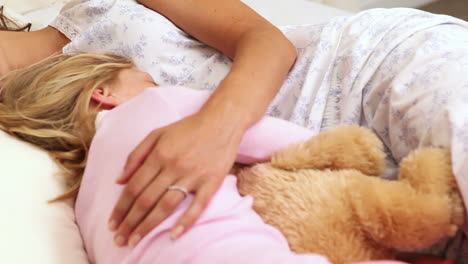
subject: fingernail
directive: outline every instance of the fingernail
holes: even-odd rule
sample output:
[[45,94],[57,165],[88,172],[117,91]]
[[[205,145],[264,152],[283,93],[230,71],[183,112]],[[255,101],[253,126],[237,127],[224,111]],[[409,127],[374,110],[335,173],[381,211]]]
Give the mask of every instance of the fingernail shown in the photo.
[[184,231],[184,227],[182,226],[178,226],[172,230],[171,234],[171,238],[174,239],[178,238],[182,233]]
[[129,245],[133,248],[138,244],[141,239],[141,236],[139,235],[134,235],[130,238],[129,243]]
[[118,178],[117,177],[116,182],[119,182],[124,179],[125,173],[126,172],[122,172]]
[[114,241],[117,246],[119,247],[123,247],[125,244],[125,239],[122,235],[118,235],[120,236],[115,237]]
[[111,222],[110,220],[108,226],[110,230],[111,231],[116,231],[117,227],[117,222],[115,220],[111,220]]

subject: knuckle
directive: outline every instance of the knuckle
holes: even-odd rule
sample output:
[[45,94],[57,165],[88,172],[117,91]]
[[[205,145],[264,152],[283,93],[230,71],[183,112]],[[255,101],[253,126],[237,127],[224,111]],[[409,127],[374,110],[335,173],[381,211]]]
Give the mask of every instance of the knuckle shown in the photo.
[[160,202],[160,206],[162,211],[167,213],[172,211],[177,205],[176,201],[172,199],[169,199],[165,198],[167,199],[162,199]]
[[143,211],[147,211],[153,207],[154,203],[152,197],[143,195],[135,203],[138,209]]
[[200,203],[197,204],[196,203],[190,213],[194,215],[192,216],[196,216],[200,215],[200,214],[202,211],[204,207],[204,205]]
[[175,168],[180,171],[193,171],[192,168],[191,163],[190,165],[188,161],[190,160],[190,159],[180,156],[176,158],[175,158],[173,162]]
[[200,174],[201,175],[205,177],[209,176],[211,174],[209,168],[209,166],[198,166],[196,169]]
[[134,199],[135,198],[139,195],[140,190],[137,186],[133,185],[127,185],[125,189],[124,190],[124,194],[126,197]]
[[146,176],[151,176],[153,173],[159,169],[158,162],[152,162],[152,160],[148,160],[148,161],[143,163],[143,164],[140,168],[139,174],[145,177]]
[[189,224],[195,222],[199,215],[199,212],[194,210],[192,210],[187,212],[184,218],[184,222],[187,224]]
[[131,231],[132,227],[131,223],[127,222],[129,221],[125,221],[120,225],[119,232],[119,233],[124,235],[129,233]]
[[[195,162],[194,159],[192,158],[185,158],[184,161],[194,161],[190,163],[190,170],[192,171],[196,171],[198,174],[203,175],[208,171],[212,164],[206,165],[200,162]],[[189,163],[187,162],[186,162],[187,164]]]
[[165,151],[160,147],[153,149],[153,154],[157,160],[158,159],[160,161],[167,161],[171,159],[171,154],[167,151]]

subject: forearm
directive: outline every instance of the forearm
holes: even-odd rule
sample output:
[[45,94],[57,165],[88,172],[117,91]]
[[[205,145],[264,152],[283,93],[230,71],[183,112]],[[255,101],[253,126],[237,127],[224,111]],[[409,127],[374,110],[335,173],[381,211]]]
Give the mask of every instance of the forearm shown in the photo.
[[202,109],[201,113],[207,113],[206,118],[212,127],[224,127],[222,131],[228,134],[230,130],[238,132],[244,131],[261,118],[269,104],[281,86],[296,57],[296,50],[290,41],[284,36],[282,32],[239,0],[137,0],[142,4],[164,15],[190,35],[209,45],[218,49],[233,60],[232,70],[219,86],[217,90]]
[[231,124],[244,131],[259,120],[264,114],[268,106],[280,88],[290,69],[296,58],[296,50],[289,40],[286,39],[280,31],[275,28],[256,28],[245,33],[237,42],[236,48],[233,55],[233,63],[232,70],[222,82],[202,109],[202,111],[211,113],[210,116],[214,116],[223,119],[231,120]]
[[[247,164],[264,161],[270,158],[272,153],[290,145],[310,139],[314,134],[311,130],[282,119],[264,116],[245,132],[238,148],[236,162]],[[173,115],[175,119],[187,117],[196,113],[207,101],[210,96],[209,91],[202,91],[179,87],[174,87],[171,89],[159,89],[157,94],[163,94],[167,103],[161,101],[156,103],[154,107],[160,107],[166,105],[172,107],[172,111],[177,108],[177,115]],[[171,110],[160,109],[157,111],[152,110],[148,112],[154,112],[165,113],[164,118],[168,119],[168,114]]]

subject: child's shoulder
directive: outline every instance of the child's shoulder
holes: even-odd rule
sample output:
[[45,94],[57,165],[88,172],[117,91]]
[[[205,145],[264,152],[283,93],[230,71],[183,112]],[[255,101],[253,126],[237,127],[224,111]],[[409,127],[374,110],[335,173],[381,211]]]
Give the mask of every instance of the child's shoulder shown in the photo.
[[198,112],[210,95],[210,92],[197,90],[181,86],[160,86],[147,88],[144,92],[109,111],[101,111],[98,115],[96,121],[96,128],[101,129],[105,123],[105,127],[112,126],[113,122],[121,124],[124,122],[138,126],[135,122],[141,120],[148,122],[152,120],[160,120],[156,123],[160,123],[164,118],[164,123],[171,121],[175,121]]

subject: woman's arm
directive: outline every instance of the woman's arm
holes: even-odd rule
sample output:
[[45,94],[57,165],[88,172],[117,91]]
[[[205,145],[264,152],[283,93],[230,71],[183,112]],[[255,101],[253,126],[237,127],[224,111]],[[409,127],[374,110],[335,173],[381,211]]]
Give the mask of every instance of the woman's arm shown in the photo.
[[296,57],[295,49],[279,30],[238,0],[142,0],[139,2],[164,15],[189,34],[203,42],[220,50],[234,61],[230,72],[207,102],[198,113],[166,127],[154,131],[131,153],[119,183],[128,183],[112,214],[109,225],[112,230],[117,230],[116,239],[119,245],[125,245],[129,236],[131,245],[135,245],[140,239],[169,215],[184,197],[181,193],[174,191],[166,191],[169,185],[180,185],[196,195],[194,201],[186,213],[180,219],[172,231],[175,238],[188,229],[198,218],[232,166],[242,137],[246,130],[263,116],[264,112],[282,84]]
[[61,52],[62,48],[71,41],[57,30],[51,27],[47,27],[41,30],[30,32],[0,31],[0,76],[12,70],[23,68],[40,61],[56,53]]
[[[169,18],[174,23],[186,32],[201,41],[219,50],[229,57],[234,61],[231,72],[221,84],[203,109],[204,111],[223,110],[237,126],[245,130],[262,117],[267,107],[283,82],[296,57],[296,50],[290,41],[275,27],[239,0],[139,0],[139,2]],[[218,114],[224,119],[225,115]]]

